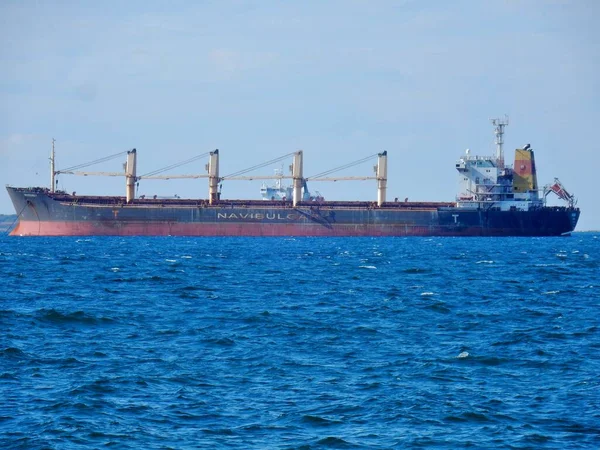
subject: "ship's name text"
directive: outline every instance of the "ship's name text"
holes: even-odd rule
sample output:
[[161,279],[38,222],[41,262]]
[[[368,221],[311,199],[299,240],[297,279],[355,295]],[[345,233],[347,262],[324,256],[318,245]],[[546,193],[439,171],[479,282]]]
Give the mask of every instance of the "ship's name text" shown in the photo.
[[297,220],[301,217],[298,214],[288,213],[289,214],[275,213],[217,213],[217,219],[239,219],[268,220],[287,220],[292,221]]

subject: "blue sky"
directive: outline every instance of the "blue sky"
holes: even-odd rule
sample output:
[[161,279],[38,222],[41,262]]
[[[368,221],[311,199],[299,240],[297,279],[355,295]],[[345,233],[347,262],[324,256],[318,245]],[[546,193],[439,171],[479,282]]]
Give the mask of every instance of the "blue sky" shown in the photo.
[[[58,2],[10,1],[0,2],[0,183],[21,186],[48,185],[48,157],[52,137],[56,138],[58,169],[135,147],[138,152],[140,174],[219,147],[223,175],[299,149],[304,149],[306,176],[386,149],[389,154],[389,196],[414,200],[453,201],[459,183],[454,163],[467,147],[476,154],[493,154],[494,138],[489,118],[508,114],[511,120],[505,134],[507,162],[513,158],[513,149],[529,142],[535,150],[540,186],[557,177],[578,197],[582,213],[578,230],[600,229],[600,190],[595,183],[600,162],[596,132],[600,107],[600,33],[597,26],[600,4],[594,0],[402,1],[285,1]],[[58,186],[79,193],[124,195],[124,180],[118,178],[62,177]],[[147,181],[140,186],[140,193],[206,198],[207,181]],[[376,199],[375,181],[314,184],[327,199]],[[259,198],[260,182],[225,182],[222,195],[228,198]],[[14,212],[5,190],[0,191],[0,214]],[[345,175],[371,175],[371,163],[349,171]],[[120,160],[90,170],[120,170]],[[204,162],[177,172],[204,172]],[[276,166],[261,172],[268,176]]]

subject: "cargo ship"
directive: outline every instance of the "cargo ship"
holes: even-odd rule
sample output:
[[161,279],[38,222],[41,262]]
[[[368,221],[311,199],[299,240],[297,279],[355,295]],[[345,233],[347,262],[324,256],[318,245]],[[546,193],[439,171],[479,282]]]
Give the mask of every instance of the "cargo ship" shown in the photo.
[[[6,186],[18,217],[18,224],[10,234],[14,236],[97,236],[103,235],[126,236],[557,236],[568,235],[575,229],[580,213],[574,198],[557,179],[540,190],[537,180],[534,152],[529,144],[515,150],[514,166],[504,165],[503,136],[508,119],[494,119],[496,152],[493,156],[474,156],[467,150],[456,163],[455,168],[458,172],[460,189],[454,202],[412,202],[387,199],[387,152],[378,153],[374,176],[359,178],[375,180],[377,185],[377,200],[372,202],[356,201],[326,201],[320,196],[308,196],[307,182],[355,179],[359,177],[305,177],[303,173],[303,151],[298,151],[288,155],[293,158],[289,176],[278,175],[279,180],[291,179],[290,189],[279,184],[275,190],[287,194],[274,196],[263,184],[262,200],[229,200],[221,198],[220,187],[223,181],[238,179],[259,179],[264,177],[219,176],[219,150],[208,152],[207,174],[180,176],[137,175],[137,150],[127,151],[123,172],[109,173],[78,172],[66,170],[56,171],[54,167],[54,144],[50,159],[51,187],[22,188]],[[146,178],[208,178],[208,197],[199,199],[165,198],[136,196],[136,186]],[[124,176],[126,183],[126,196],[102,196],[80,195],[57,190],[56,175],[67,174]],[[546,200],[551,192],[565,202],[565,206],[548,206]]]

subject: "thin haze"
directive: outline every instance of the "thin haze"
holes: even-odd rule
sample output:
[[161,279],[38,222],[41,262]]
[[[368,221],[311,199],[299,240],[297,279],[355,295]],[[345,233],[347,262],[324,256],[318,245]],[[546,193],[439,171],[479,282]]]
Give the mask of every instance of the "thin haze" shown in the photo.
[[[535,150],[540,186],[558,177],[578,198],[582,213],[578,230],[600,229],[599,189],[594,187],[600,160],[595,130],[599,115],[599,33],[596,21],[600,11],[597,1],[353,1],[318,2],[205,1],[201,2],[4,2],[0,3],[0,182],[18,186],[49,185],[48,157],[53,136],[56,140],[58,169],[136,147],[141,174],[219,147],[223,175],[302,148],[307,176],[386,149],[389,154],[389,197],[414,200],[453,201],[458,188],[455,160],[469,147],[473,154],[493,154],[494,138],[489,118],[508,114],[511,120],[505,134],[507,162],[513,159],[513,149],[529,142]],[[124,179],[61,176],[58,187],[78,193],[124,195]],[[139,193],[191,197],[207,197],[207,180],[147,181],[140,184]],[[376,199],[375,182],[319,183],[309,187],[330,199]],[[259,198],[260,182],[229,182],[222,185],[224,198]],[[0,192],[0,214],[14,212],[6,191]],[[371,176],[373,161],[342,174]],[[124,159],[89,169],[120,171]],[[175,173],[204,172],[204,161]],[[256,174],[270,175],[277,165]]]

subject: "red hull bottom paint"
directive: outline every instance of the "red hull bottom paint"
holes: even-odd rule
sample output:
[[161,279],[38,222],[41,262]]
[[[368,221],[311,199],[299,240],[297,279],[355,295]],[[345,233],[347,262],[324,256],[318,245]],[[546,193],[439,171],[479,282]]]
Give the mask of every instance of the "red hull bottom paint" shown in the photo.
[[458,233],[444,233],[436,227],[430,227],[403,225],[335,225],[330,228],[312,224],[280,224],[258,223],[222,223],[214,224],[192,223],[139,223],[131,222],[127,223],[119,222],[111,223],[40,221],[20,221],[16,228],[11,232],[11,236],[420,236],[443,235],[480,235],[481,231],[466,229]]

